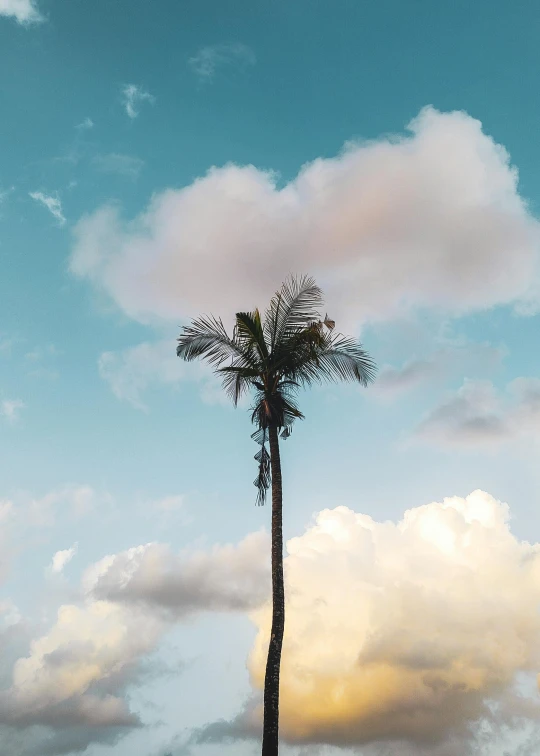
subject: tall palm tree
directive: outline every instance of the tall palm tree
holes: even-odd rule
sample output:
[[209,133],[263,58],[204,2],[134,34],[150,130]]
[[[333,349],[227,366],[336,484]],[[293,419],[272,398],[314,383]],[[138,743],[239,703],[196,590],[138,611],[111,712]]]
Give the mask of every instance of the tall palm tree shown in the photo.
[[262,756],[278,756],[279,694],[280,663],[285,621],[285,604],[283,570],[282,502],[282,481],[279,440],[290,435],[294,420],[304,418],[296,403],[296,394],[300,388],[324,381],[355,381],[365,386],[375,377],[375,364],[356,339],[334,333],[335,323],[326,317],[321,321],[322,292],[311,277],[290,277],[274,295],[263,319],[258,310],[237,313],[232,336],[228,334],[221,320],[212,316],[201,316],[184,328],[178,341],[177,355],[185,360],[206,359],[221,377],[224,388],[236,406],[244,392],[255,390],[251,418],[257,430],[251,436],[261,448],[255,456],[258,463],[258,474],[254,482],[258,490],[257,503],[263,505],[268,488],[272,485],[272,516],[271,559],[273,614],[264,685],[264,712]]

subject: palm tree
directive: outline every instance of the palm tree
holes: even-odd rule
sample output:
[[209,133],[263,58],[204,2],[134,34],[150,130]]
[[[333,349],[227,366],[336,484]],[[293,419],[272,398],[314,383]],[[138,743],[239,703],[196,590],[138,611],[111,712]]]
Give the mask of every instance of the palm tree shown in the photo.
[[267,489],[272,485],[272,515],[271,560],[273,613],[264,687],[264,712],[262,756],[278,756],[279,694],[280,663],[285,620],[285,604],[283,570],[282,502],[282,481],[279,440],[290,435],[294,420],[304,418],[297,405],[295,396],[300,388],[309,386],[316,382],[350,380],[366,386],[375,376],[375,364],[359,343],[352,338],[334,333],[335,323],[326,317],[321,321],[322,292],[311,277],[290,277],[274,295],[263,319],[258,310],[237,313],[232,336],[228,335],[221,319],[210,316],[200,317],[184,328],[178,341],[177,355],[187,361],[199,358],[207,360],[221,377],[224,388],[236,406],[241,396],[251,390],[255,391],[251,417],[256,429],[252,437],[261,448],[255,456],[258,463],[258,474],[254,482],[258,490],[257,504],[264,505]]

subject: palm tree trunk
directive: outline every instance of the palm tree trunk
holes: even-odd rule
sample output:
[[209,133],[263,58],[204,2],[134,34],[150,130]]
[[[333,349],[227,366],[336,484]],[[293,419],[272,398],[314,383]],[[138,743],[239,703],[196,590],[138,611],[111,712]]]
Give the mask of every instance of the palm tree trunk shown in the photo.
[[277,756],[279,744],[279,684],[281,655],[285,621],[285,608],[283,564],[282,501],[282,482],[278,432],[277,426],[269,428],[269,440],[271,463],[272,491],[272,534],[271,557],[273,614],[264,685],[264,710],[262,756]]

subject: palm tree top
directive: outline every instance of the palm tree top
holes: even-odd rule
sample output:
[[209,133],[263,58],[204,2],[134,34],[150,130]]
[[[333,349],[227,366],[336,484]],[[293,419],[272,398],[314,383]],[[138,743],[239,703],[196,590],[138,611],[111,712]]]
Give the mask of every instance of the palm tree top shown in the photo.
[[296,403],[297,390],[317,382],[354,381],[366,386],[375,378],[376,366],[361,344],[353,338],[335,332],[335,323],[326,316],[322,318],[323,293],[312,278],[291,276],[274,295],[263,318],[258,310],[237,313],[232,335],[228,334],[221,319],[213,316],[201,316],[184,327],[178,340],[177,355],[187,361],[203,358],[213,366],[235,406],[243,394],[254,389],[255,393],[251,421],[258,427],[252,437],[262,446],[256,457],[259,464],[259,474],[254,482],[259,491],[258,503],[263,504],[270,481],[269,457],[266,447],[269,430],[273,425],[286,439],[290,434],[294,420],[304,418]]

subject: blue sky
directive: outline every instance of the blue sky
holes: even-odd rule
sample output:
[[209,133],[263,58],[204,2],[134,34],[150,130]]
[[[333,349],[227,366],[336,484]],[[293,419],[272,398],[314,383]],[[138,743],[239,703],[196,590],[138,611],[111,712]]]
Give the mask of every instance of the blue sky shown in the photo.
[[[538,454],[540,434],[538,127],[539,10],[536,4],[396,2],[239,2],[0,0],[0,505],[1,737],[12,756],[71,753],[165,756],[257,753],[248,703],[257,700],[266,618],[268,509],[255,508],[253,445],[248,412],[228,407],[209,371],[175,358],[175,338],[189,317],[211,309],[229,322],[235,310],[261,306],[290,272],[314,274],[327,294],[329,312],[343,329],[360,337],[379,365],[379,380],[368,391],[345,385],[315,389],[300,400],[307,418],[283,447],[288,578],[291,588],[289,647],[285,649],[283,736],[287,755],[388,754],[523,756],[537,752],[539,715],[535,676],[540,671]],[[417,727],[399,714],[411,702],[424,705]],[[294,686],[303,673],[310,681],[310,694]],[[316,707],[328,691],[334,685],[324,714]],[[447,693],[436,698],[432,672]],[[313,629],[304,623],[326,605]],[[337,685],[350,703],[339,709]]]

